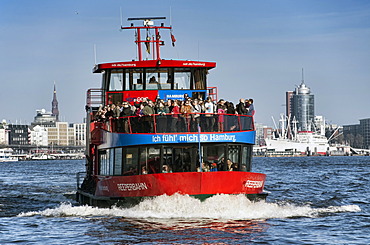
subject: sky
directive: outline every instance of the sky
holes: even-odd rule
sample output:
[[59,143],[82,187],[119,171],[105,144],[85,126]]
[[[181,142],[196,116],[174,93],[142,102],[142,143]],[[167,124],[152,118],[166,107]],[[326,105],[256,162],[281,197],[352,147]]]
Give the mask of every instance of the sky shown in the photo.
[[177,40],[175,48],[171,46],[169,35],[161,34],[167,45],[162,48],[161,55],[164,59],[215,61],[218,66],[209,73],[208,85],[218,87],[218,97],[235,102],[242,98],[253,98],[256,111],[255,122],[273,126],[272,116],[277,120],[280,114],[285,112],[285,92],[294,90],[301,82],[304,68],[304,81],[315,97],[315,114],[324,116],[327,122],[340,125],[359,124],[359,119],[370,118],[370,1],[336,0],[275,0],[253,1],[248,0],[232,1],[209,0],[197,1],[164,0],[148,1],[107,0],[103,1],[73,0],[0,0],[0,120],[4,119],[11,123],[31,124],[38,109],[51,110],[54,81],[56,85],[61,120],[74,123],[82,122],[85,116],[86,92],[88,88],[100,88],[101,75],[91,73],[95,63],[136,60],[136,48],[134,42],[134,34],[131,30],[120,31],[121,15],[123,25],[129,25],[128,17],[167,16],[166,25],[172,24],[174,34]]

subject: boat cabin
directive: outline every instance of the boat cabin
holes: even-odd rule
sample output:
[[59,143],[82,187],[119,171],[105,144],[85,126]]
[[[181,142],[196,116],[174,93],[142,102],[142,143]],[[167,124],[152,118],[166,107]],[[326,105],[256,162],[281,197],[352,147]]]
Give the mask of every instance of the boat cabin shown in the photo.
[[200,99],[204,100],[208,91],[211,90],[209,94],[214,96],[213,88],[207,88],[207,77],[208,71],[216,66],[216,62],[202,62],[192,61],[170,60],[148,60],[144,61],[139,61],[99,64],[94,69],[94,73],[102,73],[102,91],[104,91],[104,104],[114,104],[126,101],[132,104],[136,98],[146,98],[154,101],[157,97],[166,101],[169,99],[178,99],[183,100],[185,94],[194,99]]

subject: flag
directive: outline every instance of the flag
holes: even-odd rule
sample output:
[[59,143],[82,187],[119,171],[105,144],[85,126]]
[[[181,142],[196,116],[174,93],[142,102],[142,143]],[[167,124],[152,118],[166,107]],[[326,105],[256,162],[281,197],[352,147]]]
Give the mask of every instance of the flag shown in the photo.
[[172,46],[175,47],[175,43],[176,41],[175,36],[171,33]]
[[148,42],[145,42],[146,50],[150,55],[150,40],[151,40],[150,36],[147,35],[146,40]]

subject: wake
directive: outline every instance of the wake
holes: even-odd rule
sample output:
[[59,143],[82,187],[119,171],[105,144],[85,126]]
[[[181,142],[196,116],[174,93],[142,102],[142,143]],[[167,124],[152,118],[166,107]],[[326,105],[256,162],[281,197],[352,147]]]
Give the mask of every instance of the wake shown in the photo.
[[356,205],[332,206],[324,208],[313,208],[308,205],[303,206],[299,206],[291,204],[285,204],[269,203],[264,201],[256,202],[252,202],[243,195],[217,195],[209,198],[202,202],[200,200],[184,195],[175,194],[171,196],[165,195],[146,200],[131,208],[122,208],[118,207],[108,208],[100,208],[88,206],[74,206],[69,203],[63,203],[58,207],[41,211],[21,213],[17,217],[37,216],[38,215],[48,217],[84,217],[88,218],[111,217],[117,217],[139,219],[155,218],[156,219],[207,219],[230,220],[261,220],[279,218],[308,217],[318,217],[326,214],[344,212],[357,212],[361,211],[360,207]]

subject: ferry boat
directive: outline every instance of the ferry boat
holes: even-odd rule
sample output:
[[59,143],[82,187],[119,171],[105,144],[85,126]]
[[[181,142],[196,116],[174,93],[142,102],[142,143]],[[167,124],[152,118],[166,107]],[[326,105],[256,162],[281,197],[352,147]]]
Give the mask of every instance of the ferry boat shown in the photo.
[[[144,18],[129,18],[131,25],[120,29],[134,31],[138,58],[135,60],[96,64],[92,72],[103,75],[101,88],[92,88],[87,91],[87,130],[86,171],[77,173],[77,201],[82,204],[97,206],[126,205],[136,204],[144,199],[162,195],[172,195],[176,193],[187,195],[203,200],[216,194],[243,194],[252,200],[265,199],[267,195],[264,191],[266,174],[251,172],[252,147],[255,141],[255,132],[253,116],[241,115],[210,111],[179,112],[176,103],[183,101],[187,103],[202,103],[210,107],[217,101],[217,87],[207,87],[207,74],[217,66],[215,62],[187,60],[161,59],[160,50],[164,43],[160,32],[168,30],[173,47],[176,40],[171,26],[160,25],[153,23],[166,17],[146,17]],[[168,103],[171,111],[149,113],[152,100],[160,103]],[[136,114],[131,114],[130,109],[135,108]],[[135,25],[139,20],[143,25]],[[119,114],[116,110],[122,106]],[[142,57],[150,54],[150,58]]]

